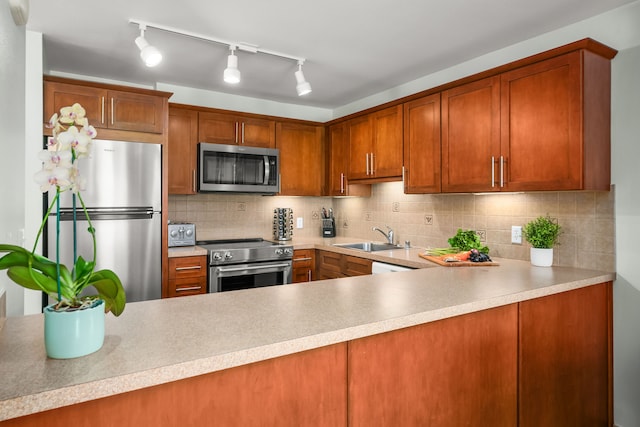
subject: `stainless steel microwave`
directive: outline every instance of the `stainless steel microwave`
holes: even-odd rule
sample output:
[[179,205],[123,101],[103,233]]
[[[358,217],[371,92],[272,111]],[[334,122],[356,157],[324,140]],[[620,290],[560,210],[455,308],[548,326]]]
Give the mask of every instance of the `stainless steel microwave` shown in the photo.
[[275,194],[279,191],[279,150],[266,148],[232,145],[205,143],[200,142],[198,146],[198,192],[225,192]]

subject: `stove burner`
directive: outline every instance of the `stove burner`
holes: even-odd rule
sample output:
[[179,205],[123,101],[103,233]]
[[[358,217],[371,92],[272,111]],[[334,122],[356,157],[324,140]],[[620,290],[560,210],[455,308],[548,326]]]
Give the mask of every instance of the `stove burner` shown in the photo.
[[209,265],[225,265],[247,263],[280,260],[291,260],[293,256],[293,248],[291,244],[287,245],[258,238],[250,239],[238,239],[197,241],[196,244],[208,251],[209,259]]

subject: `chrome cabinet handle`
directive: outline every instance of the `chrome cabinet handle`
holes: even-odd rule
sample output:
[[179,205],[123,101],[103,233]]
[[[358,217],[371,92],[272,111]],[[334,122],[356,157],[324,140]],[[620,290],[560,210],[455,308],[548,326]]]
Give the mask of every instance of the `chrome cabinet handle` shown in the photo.
[[241,143],[244,144],[245,144],[245,124],[244,121],[241,125],[241,132],[242,130],[241,139]]
[[196,172],[195,168],[192,172],[192,186],[193,192],[196,192]]
[[192,287],[188,287],[180,288],[176,288],[176,292],[180,292],[196,290],[199,290],[203,287],[199,286],[196,286]]
[[366,174],[368,177],[369,173],[369,153],[366,153]]
[[201,268],[201,266],[189,266],[185,267],[176,267],[175,269],[176,271],[191,270],[200,270]]
[[294,258],[293,260],[294,262],[299,261],[305,261],[312,260],[312,258],[310,257],[303,257],[301,258]]
[[309,282],[312,281],[312,271],[310,270],[308,270],[308,280]]
[[111,123],[112,125],[114,124],[115,108],[114,99],[112,96],[111,101]]
[[500,156],[500,187],[503,188],[504,186],[504,157],[502,156]]
[[491,158],[491,187],[494,188],[495,186],[495,158],[493,155]]
[[344,173],[341,173],[340,180],[340,193],[343,194],[344,194],[345,190],[344,175]]
[[101,97],[101,124],[104,124],[105,122],[105,110],[104,112],[105,104],[105,96]]
[[371,167],[371,175],[375,175],[374,158],[374,154],[373,151],[370,155],[371,161],[370,159]]
[[235,125],[235,144],[238,144],[238,138],[239,128],[239,124],[236,120]]

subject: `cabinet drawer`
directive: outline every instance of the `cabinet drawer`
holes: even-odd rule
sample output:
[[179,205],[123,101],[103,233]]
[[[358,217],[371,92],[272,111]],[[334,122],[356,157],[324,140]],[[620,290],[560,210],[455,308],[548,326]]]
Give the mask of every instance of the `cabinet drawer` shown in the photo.
[[201,294],[205,294],[207,291],[207,277],[188,277],[190,278],[172,279],[169,280],[168,297],[174,297]]
[[169,279],[174,279],[193,278],[204,277],[206,281],[207,271],[207,256],[191,256],[189,257],[181,257],[169,258]]
[[303,250],[295,250],[292,261],[293,261],[293,268],[302,267],[312,267],[314,259],[314,250],[305,249]]

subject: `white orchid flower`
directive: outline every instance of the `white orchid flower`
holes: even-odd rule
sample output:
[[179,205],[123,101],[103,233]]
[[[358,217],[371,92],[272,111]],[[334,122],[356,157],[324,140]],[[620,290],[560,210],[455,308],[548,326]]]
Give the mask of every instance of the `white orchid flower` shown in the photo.
[[43,169],[34,176],[35,181],[40,185],[40,189],[43,193],[48,191],[53,188],[62,188],[70,185],[69,176],[70,172],[68,168],[57,167],[52,170]]
[[89,136],[82,132],[78,132],[75,136],[74,142],[72,140],[71,147],[75,152],[76,158],[81,158],[88,157],[91,139]]
[[62,151],[44,150],[40,152],[39,157],[43,162],[43,169],[52,170],[58,167],[70,169],[72,165],[72,153],[69,151]]
[[55,138],[58,143],[57,150],[69,150],[73,148],[77,144],[76,140],[79,132],[75,126],[70,126],[66,131],[61,133]]
[[94,138],[97,136],[97,132],[95,128],[93,126],[86,124],[88,125],[84,125],[81,132],[82,132],[88,136],[88,137],[93,139]]
[[70,184],[68,188],[72,192],[77,194],[81,191],[85,190],[86,186],[86,178],[81,175],[75,163],[69,170],[69,178]]
[[82,108],[80,104],[76,103],[69,107],[63,107],[60,111],[60,117],[59,121],[62,123],[69,124],[77,123],[77,121],[84,119],[86,113],[83,107]]

